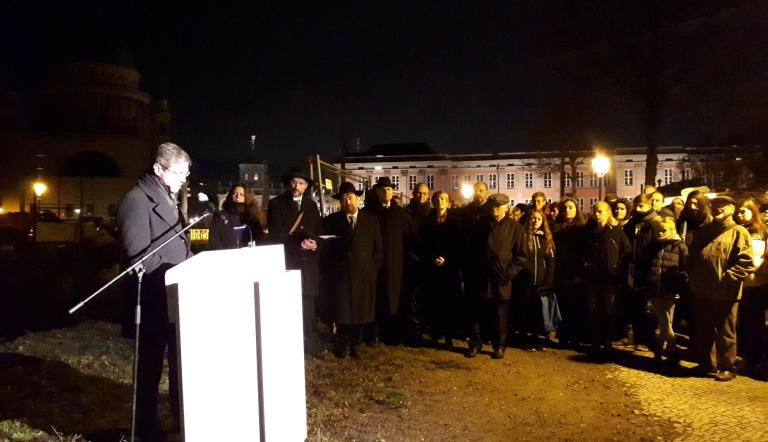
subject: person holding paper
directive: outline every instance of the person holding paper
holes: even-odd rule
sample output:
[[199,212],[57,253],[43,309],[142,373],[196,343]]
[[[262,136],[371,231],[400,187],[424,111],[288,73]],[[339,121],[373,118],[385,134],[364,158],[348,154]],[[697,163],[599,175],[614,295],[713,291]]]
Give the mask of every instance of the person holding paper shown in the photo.
[[314,183],[301,168],[295,167],[281,178],[287,187],[285,192],[269,201],[267,216],[268,233],[270,242],[284,245],[286,269],[301,269],[305,348],[307,354],[318,355],[322,349],[316,330],[317,307],[316,302],[319,292],[319,269],[317,235],[321,233],[321,218],[317,205],[311,197],[311,189]]
[[[180,235],[149,258],[143,264],[144,272],[141,297],[141,326],[140,330],[136,408],[136,434],[147,440],[155,440],[161,438],[161,430],[157,416],[159,385],[163,369],[163,357],[168,347],[169,389],[171,397],[171,406],[176,425],[179,424],[179,398],[175,328],[169,323],[165,282],[165,271],[191,257],[190,240],[186,235]],[[188,154],[178,145],[171,143],[162,143],[157,149],[152,168],[139,177],[137,184],[123,196],[118,206],[117,222],[123,254],[129,266],[136,263],[148,253],[181,231],[186,223],[178,205],[177,195],[188,177],[191,160]]]

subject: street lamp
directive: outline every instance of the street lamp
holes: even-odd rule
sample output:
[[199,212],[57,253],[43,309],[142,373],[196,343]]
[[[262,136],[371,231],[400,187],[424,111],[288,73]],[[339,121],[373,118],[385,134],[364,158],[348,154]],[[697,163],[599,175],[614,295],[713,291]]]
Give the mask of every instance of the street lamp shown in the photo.
[[602,200],[603,177],[610,169],[610,159],[600,153],[596,153],[595,157],[592,159],[591,164],[593,171],[598,177],[599,182],[598,186],[599,192],[598,197],[598,201]]
[[471,199],[474,193],[474,189],[473,186],[467,183],[463,183],[461,187],[461,195],[467,200]]
[[35,199],[33,219],[34,225],[33,240],[37,241],[36,240],[37,236],[38,223],[39,215],[40,211],[41,199],[43,195],[47,190],[47,186],[44,182],[38,181],[33,184],[33,190],[35,195]]

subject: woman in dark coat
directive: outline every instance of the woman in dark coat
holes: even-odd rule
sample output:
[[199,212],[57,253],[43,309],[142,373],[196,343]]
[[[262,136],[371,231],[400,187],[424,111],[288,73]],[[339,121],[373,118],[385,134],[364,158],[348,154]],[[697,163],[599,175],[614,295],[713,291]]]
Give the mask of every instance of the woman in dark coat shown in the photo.
[[262,216],[256,202],[255,196],[249,192],[244,184],[237,184],[232,186],[227,194],[221,211],[217,212],[212,221],[209,239],[210,246],[215,250],[245,247],[252,239],[257,243],[262,243],[264,236]]
[[521,287],[523,292],[519,298],[522,302],[520,304],[519,313],[524,313],[521,319],[522,333],[531,335],[523,348],[528,351],[543,351],[544,347],[537,336],[553,332],[555,328],[548,328],[543,313],[542,305],[549,305],[548,301],[543,303],[541,297],[545,298],[549,301],[554,278],[555,258],[555,247],[553,238],[549,228],[546,215],[540,210],[534,209],[529,213],[526,225],[526,236],[528,251],[528,257],[524,269],[521,273]]
[[450,205],[448,194],[438,190],[432,196],[431,200],[434,208],[422,221],[419,231],[420,255],[424,270],[422,282],[425,304],[425,318],[430,329],[433,344],[438,348],[440,338],[445,337],[444,348],[451,348],[458,328],[461,324],[458,313],[460,298],[460,269],[461,247],[458,239],[462,233],[458,218],[453,215],[449,209]]
[[595,206],[594,222],[588,225],[584,275],[592,330],[591,337],[591,355],[610,349],[610,335],[617,289],[621,278],[623,262],[628,258],[631,252],[631,246],[626,235],[613,218],[610,207],[607,203],[600,201]]
[[553,237],[557,253],[555,257],[555,285],[554,290],[557,295],[563,319],[562,323],[558,330],[558,337],[561,343],[578,342],[587,338],[586,323],[587,314],[582,282],[584,265],[585,230],[584,228],[585,220],[578,207],[576,200],[567,196],[559,204],[558,216],[553,229]]

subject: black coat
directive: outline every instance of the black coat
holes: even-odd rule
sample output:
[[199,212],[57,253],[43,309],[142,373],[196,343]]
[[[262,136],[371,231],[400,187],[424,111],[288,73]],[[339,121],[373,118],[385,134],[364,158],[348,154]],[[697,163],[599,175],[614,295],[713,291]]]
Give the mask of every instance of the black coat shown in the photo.
[[[124,257],[129,265],[133,264],[184,228],[184,220],[168,190],[154,173],[148,172],[139,178],[137,184],[124,195],[119,203],[117,213],[117,224]],[[173,240],[143,263],[146,272],[142,286],[142,330],[149,332],[163,332],[163,328],[168,322],[167,302],[164,281],[165,271],[192,256],[189,239],[186,233]]]
[[627,223],[623,228],[626,235],[632,245],[633,252],[627,267],[628,278],[627,282],[633,287],[637,288],[641,288],[645,286],[645,280],[653,253],[650,246],[657,236],[657,229],[652,221],[659,215],[652,211],[646,214],[635,214]]
[[[118,231],[124,255],[129,264],[133,264],[150,251],[184,229],[184,220],[177,208],[176,201],[172,199],[167,189],[156,175],[148,171],[139,178],[137,184],[124,195],[118,205],[117,216]],[[189,239],[186,234],[178,237],[142,264],[148,275],[165,264],[176,265],[191,256]]]
[[585,264],[585,251],[587,238],[585,225],[573,222],[569,223],[555,223],[553,237],[554,237],[556,253],[555,260],[555,284],[560,287],[572,285],[576,283],[577,278],[582,278]]
[[459,239],[463,251],[461,264],[465,293],[470,296],[480,296],[482,292],[487,291],[487,270],[486,266],[487,246],[487,241],[493,225],[491,218],[491,209],[489,204],[478,205],[475,201],[457,210],[457,214],[460,220],[462,234]]
[[646,286],[652,296],[658,296],[666,298],[677,298],[686,290],[687,276],[688,249],[682,239],[661,241],[656,240],[649,244],[652,254],[646,278]]
[[269,201],[267,214],[269,241],[274,244],[283,244],[287,269],[299,269],[302,273],[302,292],[304,296],[316,296],[319,292],[319,262],[318,252],[302,250],[300,245],[303,240],[309,237],[315,238],[322,233],[322,223],[317,204],[312,200],[308,191],[303,194],[301,204],[302,219],[293,234],[289,234],[290,230],[297,219],[300,212],[292,197],[290,190],[274,198]]
[[249,227],[237,230],[234,229],[243,225],[239,214],[236,210],[221,210],[215,214],[211,223],[209,238],[209,243],[213,249],[218,250],[245,247],[251,239],[258,244],[262,242],[263,236],[263,229],[261,225],[257,220],[247,223]]
[[525,264],[525,275],[527,284],[538,289],[547,290],[551,289],[554,280],[555,264],[555,259],[554,255],[546,253],[546,239],[542,231],[534,233],[533,244],[533,249],[527,243],[528,250],[528,258]]
[[377,218],[363,211],[358,211],[356,226],[353,231],[344,213],[336,212],[323,219],[323,229],[327,235],[335,235],[340,237],[325,240],[322,248],[324,280],[327,284],[328,297],[332,305],[329,319],[339,324],[365,324],[375,320],[376,293],[377,274],[382,261],[382,241]]
[[379,312],[389,316],[394,315],[398,312],[403,287],[404,269],[406,261],[406,253],[413,253],[415,249],[415,228],[413,220],[406,209],[393,205],[388,209],[376,204],[370,205],[365,211],[375,216],[379,222],[383,248],[383,259],[377,286],[377,296],[382,297],[380,304],[386,311]]
[[588,280],[609,281],[619,284],[625,262],[631,254],[632,250],[629,240],[621,227],[608,225],[603,228],[593,226],[588,228],[585,256],[586,263],[585,276]]
[[499,300],[509,300],[512,295],[513,282],[518,274],[524,267],[528,258],[526,235],[524,227],[509,218],[505,218],[500,222],[495,224],[491,231],[486,244],[486,258],[487,290],[481,291],[481,296],[493,298]]
[[[461,236],[461,226],[458,219],[449,211],[447,216],[443,223],[438,223],[436,210],[423,218],[419,230],[419,254],[422,265],[421,282],[427,290],[426,296],[447,297],[458,295],[460,288],[460,265],[463,251],[461,242],[456,240]],[[441,267],[434,264],[436,257],[442,257],[446,260]]]

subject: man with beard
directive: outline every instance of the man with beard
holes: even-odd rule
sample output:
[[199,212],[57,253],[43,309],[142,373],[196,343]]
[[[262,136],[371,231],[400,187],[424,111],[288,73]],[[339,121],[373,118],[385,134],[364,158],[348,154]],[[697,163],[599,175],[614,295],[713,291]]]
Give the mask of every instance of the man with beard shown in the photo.
[[[136,434],[149,441],[163,438],[157,415],[159,388],[166,346],[168,350],[169,388],[173,416],[178,426],[180,408],[177,370],[178,366],[175,327],[169,323],[166,291],[164,275],[167,270],[191,257],[189,238],[185,234],[177,237],[145,261],[139,269],[143,273],[142,282],[138,365],[137,369]],[[117,222],[123,254],[129,265],[133,265],[150,252],[183,230],[185,219],[178,206],[177,195],[189,174],[191,159],[181,147],[172,143],[163,143],[157,148],[152,169],[139,177],[137,184],[123,196],[118,206]]]
[[310,354],[317,354],[321,352],[321,346],[315,328],[317,313],[316,301],[319,291],[319,266],[316,237],[321,231],[321,220],[318,208],[307,189],[311,189],[313,182],[300,168],[296,167],[282,177],[288,188],[285,192],[269,201],[267,218],[270,242],[283,244],[285,253],[286,269],[301,269],[305,351]]
[[406,253],[412,252],[415,235],[415,227],[412,219],[406,209],[392,204],[392,199],[394,187],[389,177],[385,176],[378,179],[376,184],[373,188],[376,197],[370,206],[366,206],[365,211],[373,215],[378,219],[381,232],[383,248],[383,264],[378,278],[376,311],[377,331],[369,330],[369,334],[366,338],[370,344],[375,344],[377,338],[381,338],[387,343],[394,343],[404,339],[413,341],[413,336],[407,336],[404,329],[411,309],[410,301],[403,299],[403,282]]
[[[488,232],[483,247],[484,251],[482,256],[473,257],[483,264],[475,269],[482,269],[481,273],[472,275],[473,286],[467,295],[473,305],[469,346],[465,356],[471,358],[477,355],[482,346],[481,323],[487,324],[490,332],[494,359],[503,359],[506,348],[509,320],[508,306],[512,295],[513,281],[527,261],[526,230],[518,223],[509,219],[505,214],[510,200],[505,194],[497,193],[490,196],[487,201],[491,209],[491,216],[480,223],[486,223],[486,227],[483,231]],[[474,240],[480,240],[479,236]]]
[[358,210],[359,200],[362,191],[356,191],[353,184],[346,182],[341,184],[339,193],[332,196],[340,201],[340,210],[323,219],[324,231],[336,238],[329,239],[323,249],[324,263],[328,271],[329,292],[333,300],[331,317],[337,326],[336,343],[334,353],[337,358],[345,358],[348,354],[355,358],[360,358],[359,347],[364,325],[369,324],[375,320],[376,302],[376,285],[377,273],[382,261],[382,243],[378,220],[371,214]]
[[[742,293],[742,281],[755,271],[752,256],[751,238],[749,232],[733,220],[735,209],[735,200],[726,196],[718,196],[711,201],[713,218],[712,222],[701,227],[694,233],[690,251],[689,279],[694,308],[695,326],[695,346],[697,350],[698,368],[702,374],[709,374],[716,368],[715,377],[716,381],[731,381],[735,376],[735,365],[737,353],[736,326],[738,303]],[[711,350],[714,341],[716,361],[712,361]]]

